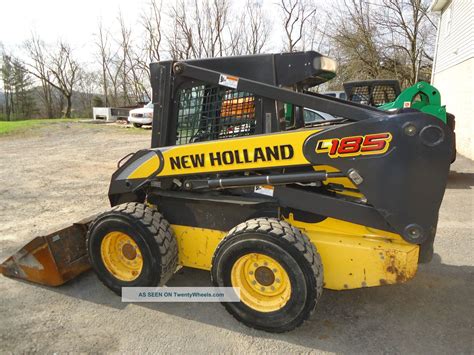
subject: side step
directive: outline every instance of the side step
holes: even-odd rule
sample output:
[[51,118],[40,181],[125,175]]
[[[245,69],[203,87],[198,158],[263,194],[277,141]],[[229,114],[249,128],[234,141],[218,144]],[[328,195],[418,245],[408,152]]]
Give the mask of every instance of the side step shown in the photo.
[[86,245],[86,236],[89,225],[97,215],[94,215],[78,222],[68,227],[45,236],[36,237],[17,252],[0,265],[0,271],[4,276],[21,279],[49,286],[59,286],[90,269]]

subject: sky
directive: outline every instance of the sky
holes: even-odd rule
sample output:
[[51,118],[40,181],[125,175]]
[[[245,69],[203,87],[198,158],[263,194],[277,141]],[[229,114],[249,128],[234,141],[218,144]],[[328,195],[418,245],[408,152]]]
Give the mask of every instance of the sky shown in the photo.
[[[46,42],[54,43],[60,38],[71,44],[77,54],[78,53],[82,60],[93,60],[94,43],[94,34],[97,30],[98,21],[102,20],[104,28],[111,29],[112,35],[117,22],[117,16],[120,10],[128,24],[133,28],[138,26],[140,15],[148,8],[149,0],[1,0],[0,10],[1,14],[0,23],[0,42],[8,49],[14,51],[26,40],[31,36],[33,30]],[[277,16],[277,7],[273,4],[279,0],[262,0],[266,9]],[[234,0],[234,5],[244,1],[245,0]],[[164,3],[173,0],[163,0]],[[141,31],[140,27],[135,32]]]
[[102,18],[105,24],[115,21],[119,9],[130,19],[137,19],[143,8],[146,8],[147,0],[82,0],[78,1],[58,0],[11,0],[1,5],[2,14],[0,24],[0,39],[4,44],[11,45],[20,43],[29,37],[32,30],[37,31],[45,41],[54,41],[59,37],[78,45],[88,41],[96,30],[98,21]]
[[7,0],[0,7],[2,14],[0,22],[0,41],[8,48],[13,49],[31,36],[33,30],[46,42],[55,42],[60,38],[68,42],[77,50],[89,49],[94,34],[97,30],[97,24],[101,18],[106,28],[116,20],[119,8],[130,23],[135,23],[143,10],[147,5],[147,0],[54,0]]

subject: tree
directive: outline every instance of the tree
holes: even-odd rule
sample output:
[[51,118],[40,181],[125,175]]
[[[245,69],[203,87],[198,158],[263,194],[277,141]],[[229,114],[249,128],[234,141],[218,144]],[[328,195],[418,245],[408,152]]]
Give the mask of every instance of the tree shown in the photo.
[[308,24],[315,15],[317,10],[312,1],[302,0],[281,0],[279,5],[283,19],[283,26],[285,34],[285,43],[284,50],[288,52],[293,52],[304,48],[304,35]]
[[97,71],[82,69],[79,73],[79,80],[78,82],[75,102],[75,106],[77,111],[80,115],[80,117],[92,117],[92,108],[96,106],[101,107],[104,105],[102,99],[97,106],[95,98],[97,97],[96,93],[100,91],[101,85],[101,81],[96,79],[101,76],[99,74]]
[[[72,97],[75,86],[79,79],[78,73],[80,69],[78,62],[74,59],[71,47],[65,42],[61,40],[57,44],[56,48],[46,48],[46,44],[33,34],[32,38],[26,42],[25,46],[30,58],[30,64],[28,64],[28,69],[31,74],[41,81],[49,111],[52,111],[52,92],[51,87],[55,88],[61,94],[65,101],[63,105],[63,116],[70,119],[72,112]],[[52,112],[48,112],[48,117],[53,117]],[[43,53],[49,53],[47,56]]]
[[352,79],[371,79],[380,78],[382,73],[382,60],[383,56],[382,49],[378,41],[381,36],[380,30],[374,20],[374,13],[370,4],[363,0],[344,0],[344,9],[339,8],[336,12],[340,14],[333,23],[334,30],[332,36],[336,44],[340,55],[340,60],[346,73],[340,73]]
[[64,117],[69,118],[71,117],[72,109],[72,97],[74,88],[79,80],[79,65],[73,57],[71,47],[66,43],[60,40],[56,53],[51,56],[51,60],[49,68],[55,80],[49,83],[58,90],[63,95],[66,100],[66,108],[64,113]]
[[247,0],[239,21],[235,23],[230,28],[230,49],[229,54],[233,55],[250,54],[258,54],[263,52],[268,45],[268,40],[270,35],[271,25],[270,21],[262,6],[262,3],[254,0]]
[[171,8],[171,16],[172,26],[170,30],[171,34],[166,35],[168,43],[171,57],[175,60],[180,60],[184,59],[195,58],[198,54],[196,50],[196,46],[193,34],[193,29],[188,16],[186,4],[184,0],[178,0]]
[[47,118],[53,118],[55,115],[53,105],[53,92],[51,83],[52,77],[46,66],[47,59],[45,53],[44,55],[45,46],[44,42],[36,35],[32,34],[32,38],[25,43],[25,47],[27,54],[31,59],[31,63],[28,64],[28,71],[37,78],[38,78],[41,84],[40,98],[45,108]]
[[109,68],[111,61],[110,49],[109,44],[109,38],[108,33],[104,30],[103,26],[102,21],[99,21],[98,28],[98,32],[96,35],[96,44],[98,48],[99,54],[98,58],[99,58],[101,69],[101,84],[105,101],[105,107],[109,106],[108,77],[110,73],[110,69]]
[[380,0],[376,1],[358,0],[344,0],[343,5],[335,8],[332,13],[339,14],[331,19],[330,23],[332,28],[331,37],[336,45],[335,54],[340,64],[338,77],[332,84],[347,80],[385,78],[397,78],[404,87],[412,85],[418,81],[421,73],[424,77],[429,77],[432,60],[430,55],[434,41],[435,29],[434,23],[428,15],[428,8],[429,4],[427,0]]
[[35,105],[31,94],[32,84],[31,78],[21,62],[10,55],[3,53],[1,62],[2,64],[0,72],[5,96],[5,111],[6,119],[10,120],[16,117],[29,118],[33,115]]
[[125,104],[130,104],[130,99],[128,93],[128,75],[129,67],[127,66],[127,62],[130,57],[131,35],[131,29],[126,25],[125,21],[121,12],[119,12],[118,20],[119,24],[120,32],[120,36],[117,41],[120,49],[120,54],[119,58],[121,70],[122,102]]
[[[151,80],[151,75],[149,67],[149,64],[153,62],[157,62],[161,60],[161,47],[163,38],[162,33],[162,3],[158,0],[151,0],[148,10],[140,16],[144,32],[145,42],[142,51],[135,55],[134,61],[137,68],[134,73],[136,80],[141,77],[140,82],[136,82],[137,91],[142,91],[141,96],[146,96],[151,100],[151,90],[150,86]],[[146,80],[148,85],[145,85],[144,80]],[[141,72],[141,76],[136,74]]]
[[210,57],[217,57],[225,55],[231,46],[225,35],[225,29],[228,28],[228,16],[230,5],[229,0],[204,0],[200,1],[196,0],[192,3],[182,0],[178,0],[171,8],[171,22],[172,20],[171,35],[166,36],[170,49],[170,53],[173,59],[205,58]]
[[151,95],[149,81],[150,79],[149,64],[146,58],[151,45],[147,41],[141,49],[139,45],[133,45],[132,32],[125,22],[123,16],[119,15],[120,37],[118,41],[120,51],[120,56],[122,72],[121,78],[122,84],[123,103],[128,104],[150,100]]
[[17,58],[13,58],[13,76],[14,96],[14,100],[16,111],[17,117],[26,118],[31,118],[36,110],[35,102],[32,96],[33,81],[31,77],[25,67],[23,63]]
[[162,5],[161,1],[157,0],[151,0],[150,5],[147,11],[143,14],[141,19],[145,34],[146,38],[145,47],[146,57],[149,63],[154,62],[160,61],[161,57],[161,52],[160,54],[162,39]]
[[11,57],[3,53],[2,58],[1,76],[3,83],[3,90],[5,98],[5,108],[6,120],[10,122],[13,109],[13,67],[11,61]]
[[[398,59],[394,61],[394,71],[396,69],[407,86],[415,84],[419,79],[421,69],[431,68],[433,57],[432,59],[433,44],[435,41],[436,26],[429,16],[429,10],[430,2],[425,0],[382,0],[382,5],[377,18],[379,26],[385,29],[389,36],[386,42],[392,50],[388,56],[391,59]],[[403,70],[405,66],[409,70]]]
[[[122,76],[124,63],[123,58],[120,54],[120,47],[117,43],[117,41],[112,41],[112,39],[108,31],[103,28],[101,20],[98,27],[98,32],[96,35],[96,43],[98,51],[98,56],[101,66],[102,80],[102,88],[104,97],[106,101],[106,106],[112,106],[121,104],[119,93],[121,84],[120,81]],[[116,43],[116,47],[112,47],[114,42]]]

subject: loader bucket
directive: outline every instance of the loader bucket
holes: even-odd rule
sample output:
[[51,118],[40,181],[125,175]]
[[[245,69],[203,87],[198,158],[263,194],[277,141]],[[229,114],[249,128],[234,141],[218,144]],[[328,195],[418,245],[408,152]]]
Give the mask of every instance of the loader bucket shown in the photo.
[[3,275],[49,286],[59,286],[88,270],[90,266],[87,254],[86,243],[86,235],[88,226],[95,216],[91,216],[68,227],[45,236],[36,237],[17,252],[0,265],[0,271]]

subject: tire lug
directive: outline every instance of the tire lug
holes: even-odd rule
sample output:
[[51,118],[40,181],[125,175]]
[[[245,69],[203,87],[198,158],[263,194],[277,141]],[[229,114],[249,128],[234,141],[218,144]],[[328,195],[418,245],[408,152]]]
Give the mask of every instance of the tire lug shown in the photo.
[[253,285],[256,285],[256,281],[254,279],[252,282]]
[[275,282],[280,283],[280,279],[277,278],[276,277]]

